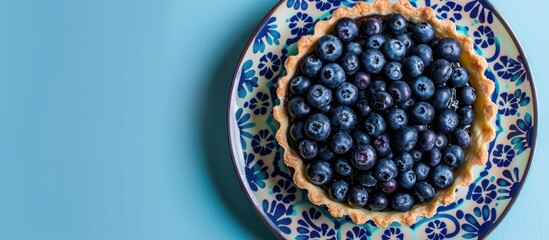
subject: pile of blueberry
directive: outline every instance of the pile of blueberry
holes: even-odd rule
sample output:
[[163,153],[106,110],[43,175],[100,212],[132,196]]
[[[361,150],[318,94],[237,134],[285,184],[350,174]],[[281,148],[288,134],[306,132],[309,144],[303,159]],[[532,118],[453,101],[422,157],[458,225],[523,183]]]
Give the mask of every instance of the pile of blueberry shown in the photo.
[[472,106],[476,97],[475,91],[469,84],[468,72],[458,64],[462,49],[456,40],[449,38],[437,39],[432,24],[423,22],[415,24],[409,22],[402,16],[397,14],[388,16],[370,16],[357,19],[344,18],[338,21],[332,35],[325,35],[317,41],[314,52],[301,59],[297,75],[290,80],[288,100],[285,105],[291,117],[290,144],[300,155],[306,165],[306,175],[311,183],[322,186],[334,201],[345,202],[355,208],[365,208],[377,211],[407,211],[417,202],[427,202],[433,199],[437,190],[448,188],[454,181],[453,170],[464,162],[464,150],[470,143],[469,128],[474,118]]

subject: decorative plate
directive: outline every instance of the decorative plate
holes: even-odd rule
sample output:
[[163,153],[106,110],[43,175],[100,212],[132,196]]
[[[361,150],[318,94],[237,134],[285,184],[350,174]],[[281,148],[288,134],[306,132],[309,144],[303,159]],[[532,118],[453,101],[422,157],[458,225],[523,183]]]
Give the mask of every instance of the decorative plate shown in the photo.
[[457,188],[455,203],[438,209],[438,213],[432,218],[419,218],[414,225],[408,227],[395,223],[385,228],[379,228],[371,222],[358,226],[348,218],[332,218],[325,208],[311,204],[305,193],[294,185],[286,167],[282,161],[282,148],[277,145],[274,135],[279,125],[272,116],[272,107],[277,104],[276,85],[278,77],[284,74],[283,64],[286,58],[296,52],[295,44],[301,35],[308,34],[312,31],[315,22],[328,18],[337,7],[349,7],[361,0],[285,0],[278,3],[264,18],[248,42],[235,71],[228,101],[228,132],[234,166],[244,192],[263,220],[279,238],[298,239],[450,239],[454,238],[479,239],[486,237],[505,216],[518,194],[527,174],[531,162],[535,144],[537,125],[537,103],[533,79],[520,44],[507,24],[490,3],[484,0],[410,0],[414,6],[429,6],[436,10],[438,17],[450,19],[456,23],[458,31],[473,38],[476,51],[488,60],[489,67],[484,75],[495,82],[496,88],[492,98],[498,108],[498,114],[494,120],[497,130],[495,140],[489,144],[489,160],[486,166],[474,168],[477,179],[468,187]]

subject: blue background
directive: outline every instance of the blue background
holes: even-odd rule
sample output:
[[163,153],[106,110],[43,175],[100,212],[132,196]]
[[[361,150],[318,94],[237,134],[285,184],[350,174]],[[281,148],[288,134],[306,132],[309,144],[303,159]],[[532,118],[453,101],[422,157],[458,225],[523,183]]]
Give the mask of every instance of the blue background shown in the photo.
[[[135,0],[54,1],[4,0],[0,2],[0,239],[270,239],[275,238],[254,213],[241,190],[233,171],[226,139],[225,106],[233,69],[245,43],[255,27],[276,1],[259,0],[205,1],[169,0],[157,1]],[[549,164],[542,156],[549,156],[547,126],[539,124],[538,149],[528,179],[514,207],[488,239],[543,239],[543,232],[549,224],[547,199],[549,182],[547,175]],[[540,107],[540,123],[546,118],[543,105],[549,103],[549,96],[544,93],[549,87],[548,31],[540,31],[549,7],[544,1],[499,1],[492,1],[506,18],[522,42],[537,81]]]

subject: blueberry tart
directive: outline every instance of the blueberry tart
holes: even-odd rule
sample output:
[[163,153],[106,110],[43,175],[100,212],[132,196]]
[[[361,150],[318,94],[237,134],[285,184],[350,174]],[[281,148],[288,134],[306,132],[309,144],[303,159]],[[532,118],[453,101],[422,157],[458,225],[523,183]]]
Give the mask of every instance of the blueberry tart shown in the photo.
[[277,93],[280,104],[274,108],[274,116],[281,125],[276,135],[277,142],[284,148],[284,163],[294,171],[293,179],[298,187],[307,190],[310,201],[317,205],[325,205],[333,217],[349,216],[358,225],[371,220],[382,228],[395,221],[408,226],[413,224],[418,216],[431,218],[439,205],[447,205],[455,201],[455,189],[470,184],[473,178],[472,168],[487,163],[487,144],[496,136],[491,122],[497,110],[490,98],[495,85],[484,76],[487,65],[486,60],[476,54],[471,39],[457,33],[455,25],[450,20],[438,20],[432,8],[415,8],[407,1],[378,0],[373,3],[358,2],[354,8],[338,8],[329,20],[316,23],[313,35],[303,36],[297,43],[297,54],[288,58],[285,63],[287,75],[279,79]]

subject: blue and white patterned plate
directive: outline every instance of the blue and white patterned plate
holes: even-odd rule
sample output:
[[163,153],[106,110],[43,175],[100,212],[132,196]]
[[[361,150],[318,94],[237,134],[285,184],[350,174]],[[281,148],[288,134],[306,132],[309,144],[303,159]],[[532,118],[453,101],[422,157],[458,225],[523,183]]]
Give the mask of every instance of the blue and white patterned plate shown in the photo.
[[432,239],[449,239],[453,238],[476,239],[485,237],[503,218],[510,208],[524,181],[530,165],[536,138],[537,120],[536,98],[533,79],[519,43],[511,30],[491,4],[484,0],[410,0],[414,6],[431,6],[440,18],[446,18],[455,22],[460,32],[474,39],[476,51],[488,60],[489,67],[485,75],[497,84],[492,99],[498,106],[498,116],[493,120],[497,128],[496,139],[490,144],[488,164],[484,167],[477,167],[474,174],[479,177],[468,187],[458,188],[455,203],[445,207],[439,207],[438,212],[434,217],[426,219],[419,218],[411,228],[394,223],[386,228],[379,228],[370,222],[360,226],[353,224],[349,218],[332,218],[325,208],[311,204],[305,193],[294,185],[281,158],[283,150],[277,145],[274,136],[278,126],[272,115],[272,108],[278,102],[275,91],[278,77],[283,74],[283,64],[286,58],[296,52],[295,44],[301,35],[308,34],[318,20],[329,18],[335,8],[352,6],[360,0],[286,0],[278,3],[260,24],[246,46],[234,75],[228,105],[228,121],[229,137],[234,166],[243,188],[253,206],[266,223],[278,237],[293,239]]

